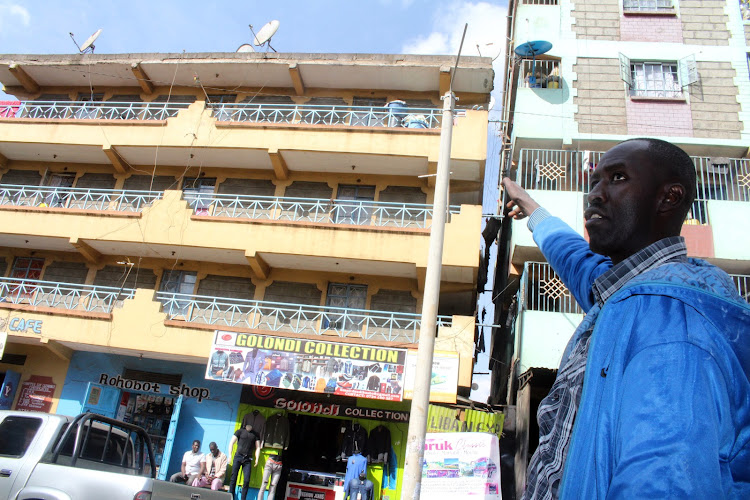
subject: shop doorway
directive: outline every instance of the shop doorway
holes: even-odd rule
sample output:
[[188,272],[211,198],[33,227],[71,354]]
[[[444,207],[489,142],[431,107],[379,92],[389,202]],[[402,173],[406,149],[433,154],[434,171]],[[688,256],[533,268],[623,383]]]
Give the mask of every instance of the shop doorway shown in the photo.
[[[153,446],[155,465],[158,479],[166,479],[167,471],[177,427],[178,420],[183,399],[182,395],[175,398],[161,394],[133,391],[111,386],[89,383],[83,405],[82,412],[90,412],[113,418],[138,425],[144,428],[149,435]],[[149,460],[147,456],[147,466]]]

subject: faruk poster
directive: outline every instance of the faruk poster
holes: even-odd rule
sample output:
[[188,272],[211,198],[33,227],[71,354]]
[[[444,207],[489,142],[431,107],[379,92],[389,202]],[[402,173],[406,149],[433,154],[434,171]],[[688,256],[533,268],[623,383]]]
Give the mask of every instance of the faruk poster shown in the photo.
[[421,497],[433,500],[454,500],[458,498],[465,498],[487,500],[501,500],[500,481],[500,462],[499,443],[497,435],[486,433],[427,433],[426,438],[422,476]]

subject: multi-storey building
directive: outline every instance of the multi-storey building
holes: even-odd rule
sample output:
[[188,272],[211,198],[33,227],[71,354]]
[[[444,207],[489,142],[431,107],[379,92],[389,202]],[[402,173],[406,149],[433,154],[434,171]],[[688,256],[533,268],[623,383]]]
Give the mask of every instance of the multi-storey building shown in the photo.
[[[36,408],[70,414],[89,409],[137,421],[153,434],[162,478],[178,470],[182,455],[194,439],[216,442],[223,451],[242,417],[252,411],[290,424],[284,459],[288,466],[323,472],[336,471],[342,433],[356,423],[369,430],[381,425],[390,432],[390,481],[381,485],[383,464],[372,464],[369,475],[386,497],[399,498],[409,409],[406,353],[417,346],[442,116],[440,96],[447,92],[454,58],[438,56],[243,53],[239,54],[0,55],[0,82],[20,100],[0,104],[0,330],[9,337],[0,366],[6,386],[20,386],[5,403],[6,407]],[[461,103],[454,119],[449,218],[446,228],[436,349],[453,377],[439,379],[443,400],[470,393],[473,362],[476,288],[489,95],[493,77],[490,58],[463,57],[452,85]],[[256,473],[250,486],[258,487],[261,474]]]
[[[583,215],[588,187],[588,177],[603,152],[624,139],[647,136],[662,138],[680,146],[693,157],[697,172],[697,198],[683,229],[690,255],[706,259],[733,275],[741,294],[747,298],[750,269],[750,233],[741,229],[741,222],[750,216],[750,162],[746,159],[750,142],[750,79],[748,73],[750,30],[747,2],[735,0],[512,0],[509,5],[507,66],[504,109],[506,123],[502,164],[505,173],[518,181],[534,198],[585,236]],[[499,239],[500,248],[495,287],[497,299],[495,323],[506,325],[495,334],[493,347],[494,369],[492,402],[516,405],[516,488],[524,488],[526,464],[536,446],[538,435],[535,415],[539,402],[550,389],[565,345],[584,314],[541,255],[524,221],[504,220]],[[542,48],[536,56],[529,55],[531,47]]]

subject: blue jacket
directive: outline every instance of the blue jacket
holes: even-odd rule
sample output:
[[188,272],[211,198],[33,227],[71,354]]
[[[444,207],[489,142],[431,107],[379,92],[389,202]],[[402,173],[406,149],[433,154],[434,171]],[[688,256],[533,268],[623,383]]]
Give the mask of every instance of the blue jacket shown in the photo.
[[[648,498],[690,498],[695,499],[750,498],[750,308],[739,296],[730,278],[721,270],[703,261],[691,259],[686,263],[669,263],[635,277],[605,302],[597,318],[588,355],[583,391],[563,474],[560,491],[561,499]],[[591,288],[594,280],[613,265],[608,258],[592,253],[586,241],[559,219],[551,216],[535,225],[534,238],[547,259],[585,311],[595,305]],[[574,334],[563,357],[563,363],[576,339]]]

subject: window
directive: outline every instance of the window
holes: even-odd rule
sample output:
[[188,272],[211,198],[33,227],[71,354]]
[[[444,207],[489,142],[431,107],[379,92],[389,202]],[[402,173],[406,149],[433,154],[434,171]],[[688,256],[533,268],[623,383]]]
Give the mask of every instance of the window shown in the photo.
[[[367,291],[367,285],[355,285],[335,283],[330,283],[328,289],[326,304],[329,307],[364,310],[366,305]],[[341,313],[337,310],[331,312],[327,312],[323,324],[324,328],[339,330],[360,330],[365,316],[348,313]]]
[[75,181],[76,174],[70,173],[65,173],[63,174],[50,174],[45,180],[43,184],[46,186],[53,188],[58,188],[46,195],[44,203],[49,207],[65,207],[69,197],[69,192],[66,192],[68,188],[72,187]]
[[17,257],[14,262],[11,274],[11,278],[22,280],[39,280],[41,276],[41,272],[44,265],[45,260],[40,258],[31,258]]
[[343,224],[369,225],[372,213],[372,206],[360,203],[363,201],[373,201],[375,193],[375,186],[340,185],[338,189],[335,206],[335,222]]
[[558,5],[558,0],[522,0],[521,2],[522,4],[533,5]]
[[528,88],[539,88],[558,89],[562,87],[560,73],[560,60],[523,60],[522,63],[520,77],[522,80],[520,86]]
[[168,297],[164,299],[164,310],[168,315],[175,316],[181,316],[188,320],[188,313],[190,302],[184,297],[188,295],[192,297],[197,279],[197,275],[195,272],[179,271],[165,271],[160,284],[160,291],[170,293],[178,294],[182,297]]
[[41,419],[37,418],[9,416],[0,423],[0,456],[19,458],[23,457],[42,423]]
[[742,19],[746,21],[750,21],[750,0],[740,0],[740,7],[742,18]]
[[208,215],[210,206],[213,199],[213,194],[215,190],[216,178],[185,178],[183,184],[183,189],[184,199],[188,202],[189,206],[195,210],[196,215]]
[[673,7],[672,0],[623,0],[623,10],[626,12],[673,12]]
[[619,54],[621,79],[629,85],[629,95],[635,97],[672,98],[679,98],[683,96],[683,88],[698,81],[698,76],[695,56],[689,56],[678,61],[632,61],[624,55]]

